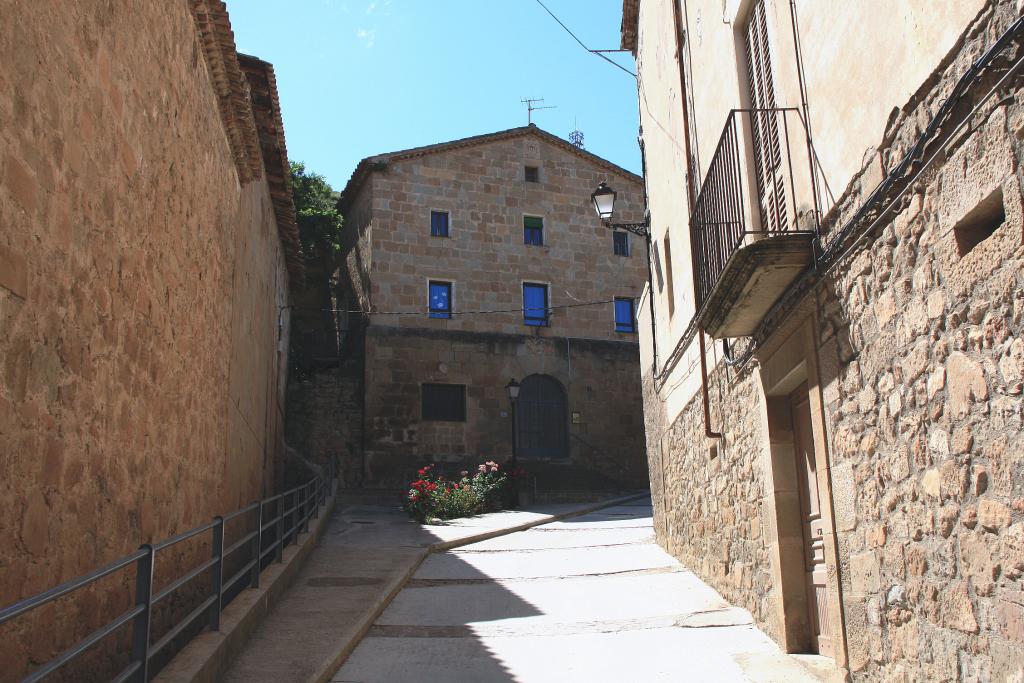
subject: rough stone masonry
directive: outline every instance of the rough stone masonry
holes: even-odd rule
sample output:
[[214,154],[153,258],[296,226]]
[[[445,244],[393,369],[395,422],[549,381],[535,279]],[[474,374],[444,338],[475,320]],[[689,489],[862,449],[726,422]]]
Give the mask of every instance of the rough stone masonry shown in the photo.
[[[952,136],[936,162],[915,179],[891,218],[865,239],[814,289],[808,305],[824,407],[838,566],[830,579],[841,591],[841,620],[852,678],[865,681],[1019,681],[1024,673],[1024,286],[1024,222],[1021,161],[1024,150],[1024,117],[1018,79],[1005,97],[988,99]],[[748,608],[775,639],[784,640],[779,579],[770,557],[779,526],[772,514],[771,414],[755,372],[760,356],[738,370],[721,366],[711,376],[712,420],[725,434],[715,445],[705,438],[699,394],[670,425],[656,410],[646,414],[658,541],[729,599]],[[1015,18],[1012,3],[996,3],[967,32],[953,54],[891,122],[885,137],[825,221],[824,246],[906,152],[966,68]],[[975,84],[964,114],[995,84],[994,77]],[[646,406],[659,403],[651,376],[645,377]],[[773,347],[778,348],[792,331],[783,321]],[[808,313],[789,308],[791,319]]]
[[[168,537],[257,499],[273,485],[275,455],[281,439],[283,370],[276,346],[296,255],[290,192],[278,182],[288,170],[271,66],[252,58],[238,59],[223,3],[218,0],[149,0],[135,3],[5,3],[0,44],[0,316],[0,605],[6,606],[127,554],[145,542]],[[19,677],[123,611],[134,578],[125,574],[6,625],[0,632],[0,678]],[[92,661],[97,673],[117,664],[100,652]],[[168,567],[157,566],[158,581]]]

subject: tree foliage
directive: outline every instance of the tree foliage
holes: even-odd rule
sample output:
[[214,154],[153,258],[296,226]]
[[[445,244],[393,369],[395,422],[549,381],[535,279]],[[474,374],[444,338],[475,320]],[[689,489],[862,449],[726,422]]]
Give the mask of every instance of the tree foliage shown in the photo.
[[290,167],[293,198],[297,214],[297,220],[303,255],[308,259],[332,258],[341,248],[341,234],[343,219],[337,208],[338,195],[322,175],[309,171],[302,162],[291,162]]

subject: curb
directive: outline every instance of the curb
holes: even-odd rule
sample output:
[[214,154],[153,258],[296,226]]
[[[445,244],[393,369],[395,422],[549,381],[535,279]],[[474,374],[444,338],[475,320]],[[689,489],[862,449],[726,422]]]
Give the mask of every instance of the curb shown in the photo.
[[489,530],[451,541],[441,541],[425,546],[419,556],[410,562],[408,569],[390,584],[378,605],[362,620],[357,629],[355,637],[348,642],[331,658],[330,662],[320,666],[315,673],[307,679],[307,683],[329,683],[331,678],[337,673],[374,623],[387,608],[412,577],[422,564],[431,554],[522,531],[538,526],[591,513],[595,511],[640,499],[650,497],[650,492],[646,491],[597,502],[577,509],[549,515],[510,527]]
[[317,517],[306,533],[299,536],[299,542],[284,549],[284,561],[280,564],[273,563],[261,572],[259,589],[246,589],[224,608],[221,618],[221,631],[203,631],[186,644],[153,679],[154,683],[215,683],[222,680],[229,663],[241,652],[252,633],[290,585],[307,557],[312,551],[327,525],[338,496],[333,493],[319,509]]

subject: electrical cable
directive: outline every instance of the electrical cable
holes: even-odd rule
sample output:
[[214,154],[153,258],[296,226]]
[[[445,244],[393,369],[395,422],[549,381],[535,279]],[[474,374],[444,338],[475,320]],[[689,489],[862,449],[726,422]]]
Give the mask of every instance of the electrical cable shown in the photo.
[[604,51],[594,50],[590,49],[540,0],[535,0],[567,33],[582,47],[588,52],[597,56],[635,78],[637,77],[637,74],[624,67],[603,54]]
[[[447,311],[451,316],[462,315],[480,315],[506,313],[523,313],[529,311],[538,311],[545,310],[550,311],[614,303],[615,299],[611,299],[580,302],[572,304],[555,305],[544,307],[527,307],[503,309],[490,309],[463,311]],[[292,307],[298,311],[326,313],[339,313],[381,315],[428,315],[431,311],[427,309],[411,311],[382,311],[355,309],[350,310],[344,309],[305,307]]]

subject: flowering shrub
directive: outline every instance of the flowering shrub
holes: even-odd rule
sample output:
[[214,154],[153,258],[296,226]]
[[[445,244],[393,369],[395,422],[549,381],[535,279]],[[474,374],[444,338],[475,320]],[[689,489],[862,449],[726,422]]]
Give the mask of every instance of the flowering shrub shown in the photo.
[[447,479],[442,475],[435,472],[432,465],[418,470],[418,479],[412,482],[406,496],[404,507],[411,517],[421,522],[430,518],[447,519],[469,516],[482,512],[501,509],[502,493],[508,478],[495,461],[488,461],[478,466],[477,472],[462,471],[458,480]]

